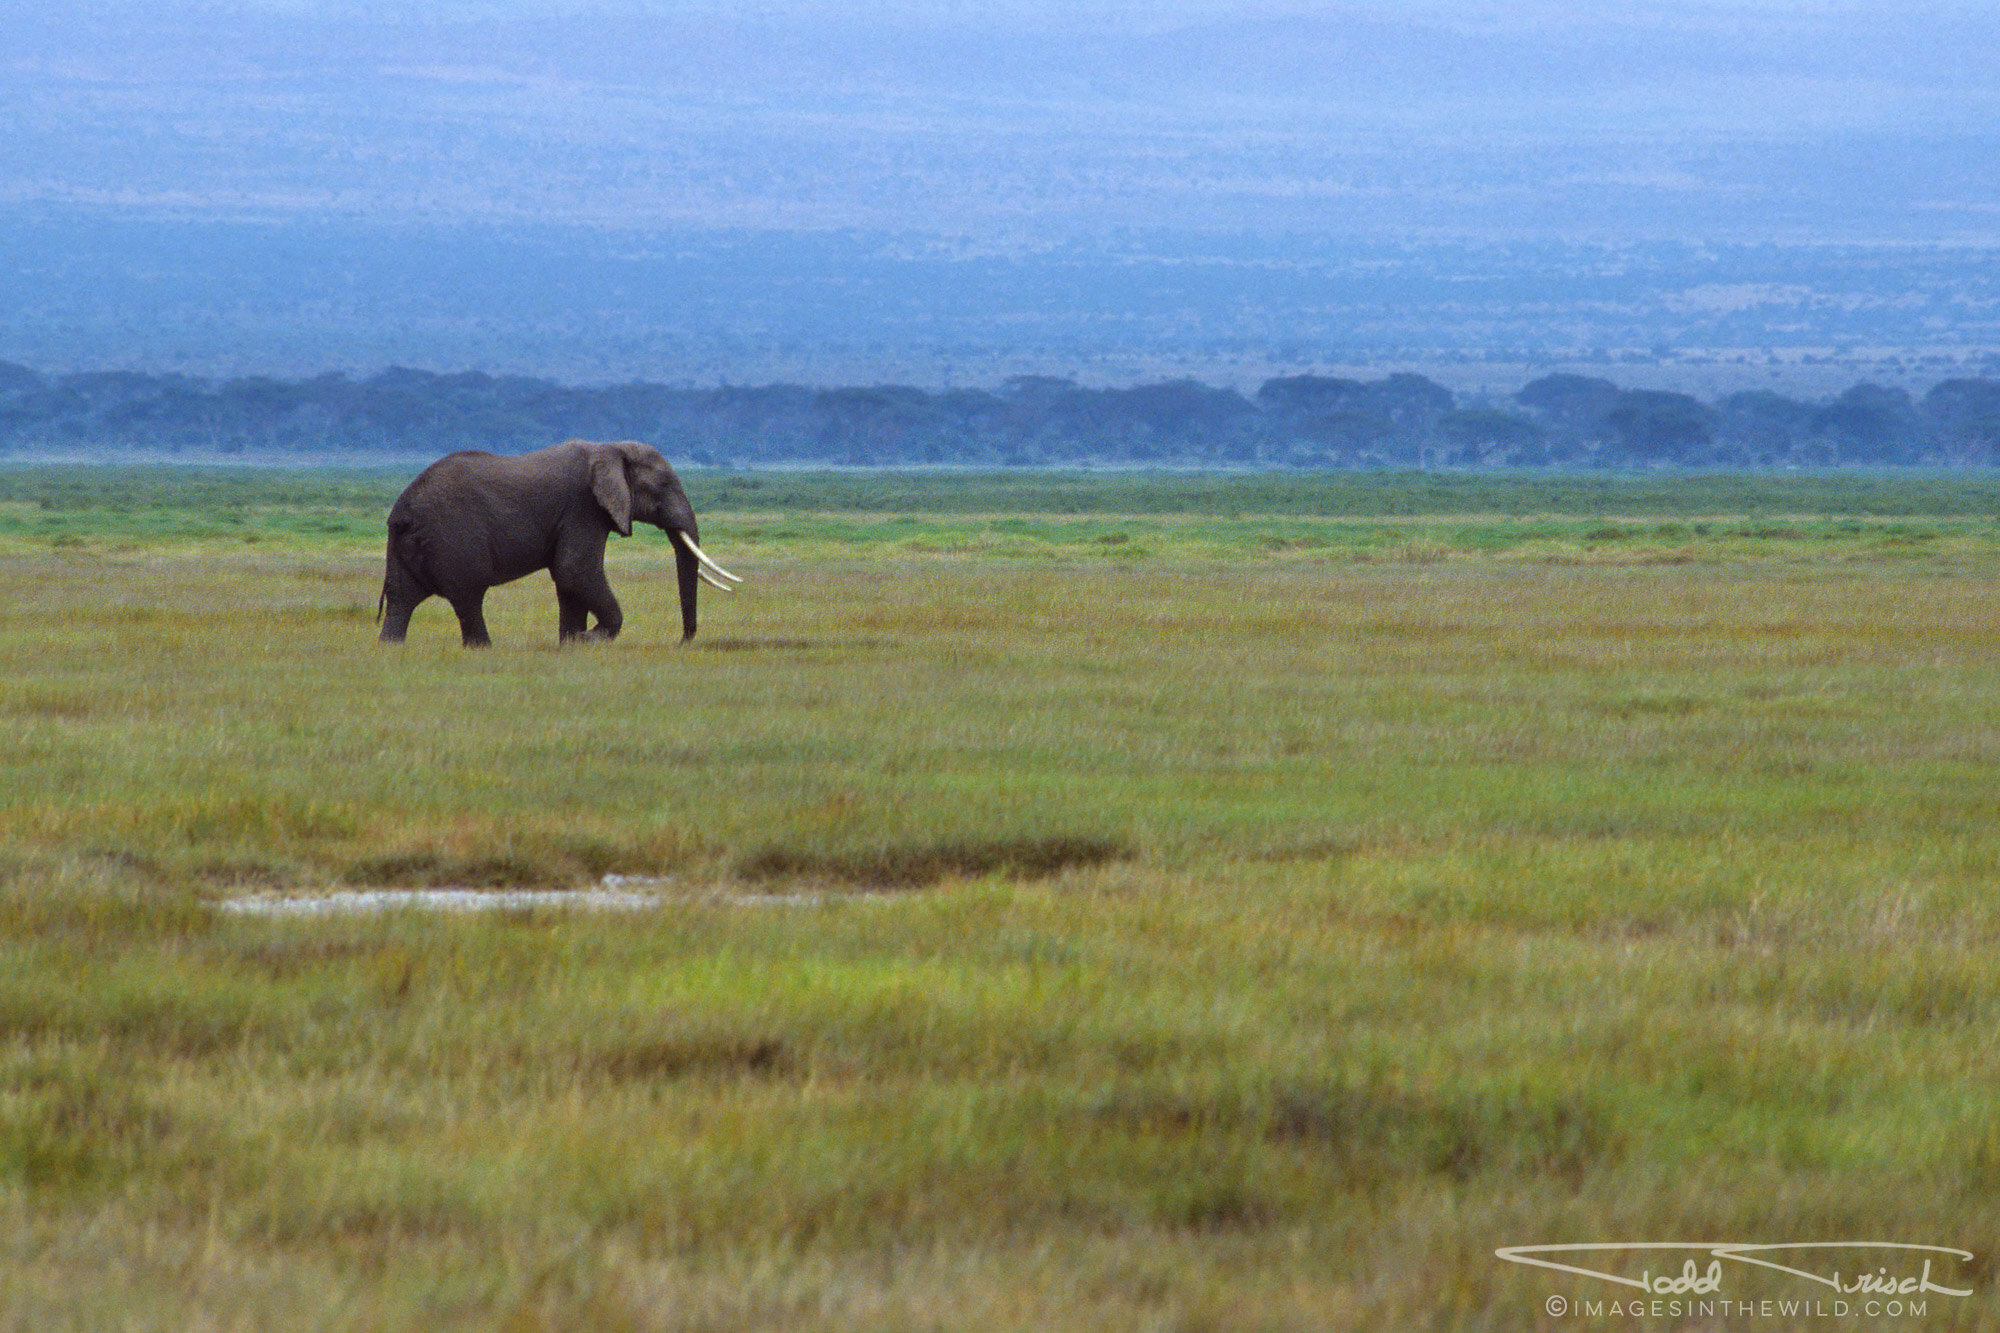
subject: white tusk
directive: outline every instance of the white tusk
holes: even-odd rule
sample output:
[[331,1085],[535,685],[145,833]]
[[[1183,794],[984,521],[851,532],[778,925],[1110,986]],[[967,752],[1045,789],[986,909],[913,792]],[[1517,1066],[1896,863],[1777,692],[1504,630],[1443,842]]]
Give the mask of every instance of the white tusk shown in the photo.
[[741,578],[724,569],[706,555],[686,532],[677,530],[674,534],[700,563],[716,574],[736,582],[743,582]]
[[697,567],[697,576],[704,582],[717,589],[726,593],[734,592],[733,587],[715,578],[704,569]]

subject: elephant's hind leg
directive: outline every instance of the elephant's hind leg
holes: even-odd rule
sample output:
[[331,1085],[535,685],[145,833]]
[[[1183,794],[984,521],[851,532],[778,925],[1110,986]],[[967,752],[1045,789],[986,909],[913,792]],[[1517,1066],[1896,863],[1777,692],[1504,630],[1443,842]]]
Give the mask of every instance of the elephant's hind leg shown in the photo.
[[414,611],[430,594],[415,583],[392,557],[382,591],[382,625],[379,638],[382,643],[400,643],[405,640],[409,622]]
[[417,603],[390,600],[386,601],[379,641],[385,643],[401,643],[405,641],[409,622]]

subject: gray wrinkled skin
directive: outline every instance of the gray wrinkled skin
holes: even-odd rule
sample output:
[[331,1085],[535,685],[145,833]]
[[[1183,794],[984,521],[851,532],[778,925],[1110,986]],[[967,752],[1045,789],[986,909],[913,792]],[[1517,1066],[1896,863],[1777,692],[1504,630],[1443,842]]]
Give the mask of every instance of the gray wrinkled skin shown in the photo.
[[[600,443],[575,440],[517,458],[476,451],[454,453],[425,469],[400,495],[389,515],[386,568],[379,610],[382,615],[381,642],[402,643],[414,608],[433,595],[451,603],[468,648],[491,644],[481,609],[487,589],[547,568],[556,584],[561,639],[613,639],[623,626],[622,610],[605,577],[604,552],[611,531],[627,537],[636,521],[700,539],[690,503],[672,468],[654,448],[633,442]],[[685,642],[696,633],[696,561],[678,540],[674,545]]]

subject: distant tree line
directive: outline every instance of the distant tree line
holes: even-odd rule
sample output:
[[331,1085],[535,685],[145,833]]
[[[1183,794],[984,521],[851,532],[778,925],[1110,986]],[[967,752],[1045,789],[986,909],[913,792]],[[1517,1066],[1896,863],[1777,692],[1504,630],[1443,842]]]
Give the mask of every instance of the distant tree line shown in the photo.
[[104,449],[192,455],[349,452],[440,453],[468,447],[518,453],[571,437],[639,439],[692,464],[785,463],[876,466],[946,463],[1001,467],[1094,464],[1324,468],[1992,466],[2000,462],[2000,379],[1948,378],[1917,399],[1903,390],[1866,382],[1821,402],[1754,389],[1707,402],[1685,394],[1621,387],[1605,379],[1563,373],[1536,379],[1506,400],[1468,402],[1420,374],[1394,374],[1371,382],[1306,374],[1270,379],[1251,396],[1185,379],[1098,390],[1061,378],[1018,376],[995,390],[777,385],[696,389],[640,383],[581,389],[530,377],[392,369],[358,381],[335,373],[301,381],[253,377],[222,380],[116,371],[49,376],[0,361],[0,451]]

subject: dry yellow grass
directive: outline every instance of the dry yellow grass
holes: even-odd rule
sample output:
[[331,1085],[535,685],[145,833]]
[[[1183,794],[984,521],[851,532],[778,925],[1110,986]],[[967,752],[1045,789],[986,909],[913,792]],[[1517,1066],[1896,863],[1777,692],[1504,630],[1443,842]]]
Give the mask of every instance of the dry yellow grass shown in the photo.
[[[400,651],[373,644],[373,535],[21,549],[0,559],[0,1245],[0,1325],[28,1328],[1550,1328],[1544,1299],[1616,1293],[1496,1261],[1497,1245],[1620,1240],[1895,1240],[1975,1250],[1917,1327],[2000,1328],[1990,1265],[2000,1234],[2000,918],[1992,821],[2000,791],[2000,565],[1976,536],[1928,557],[1753,558],[1718,538],[1687,564],[1549,563],[1451,541],[1442,560],[1270,559],[1227,543],[1128,559],[1045,540],[1028,556],[923,554],[886,535],[834,555],[822,532],[735,556],[726,534],[764,519],[715,514],[703,532],[750,586],[706,605],[703,638],[678,649],[669,570],[657,549],[619,548],[625,640],[557,651],[552,599],[538,579],[495,594],[493,652],[467,655],[437,606]],[[245,920],[212,911],[218,896],[347,884],[588,884],[608,872],[672,877],[667,906],[635,915]],[[1815,1295],[1792,1278],[1739,1268],[1732,1297]],[[821,902],[756,908],[716,895],[805,888]]]

